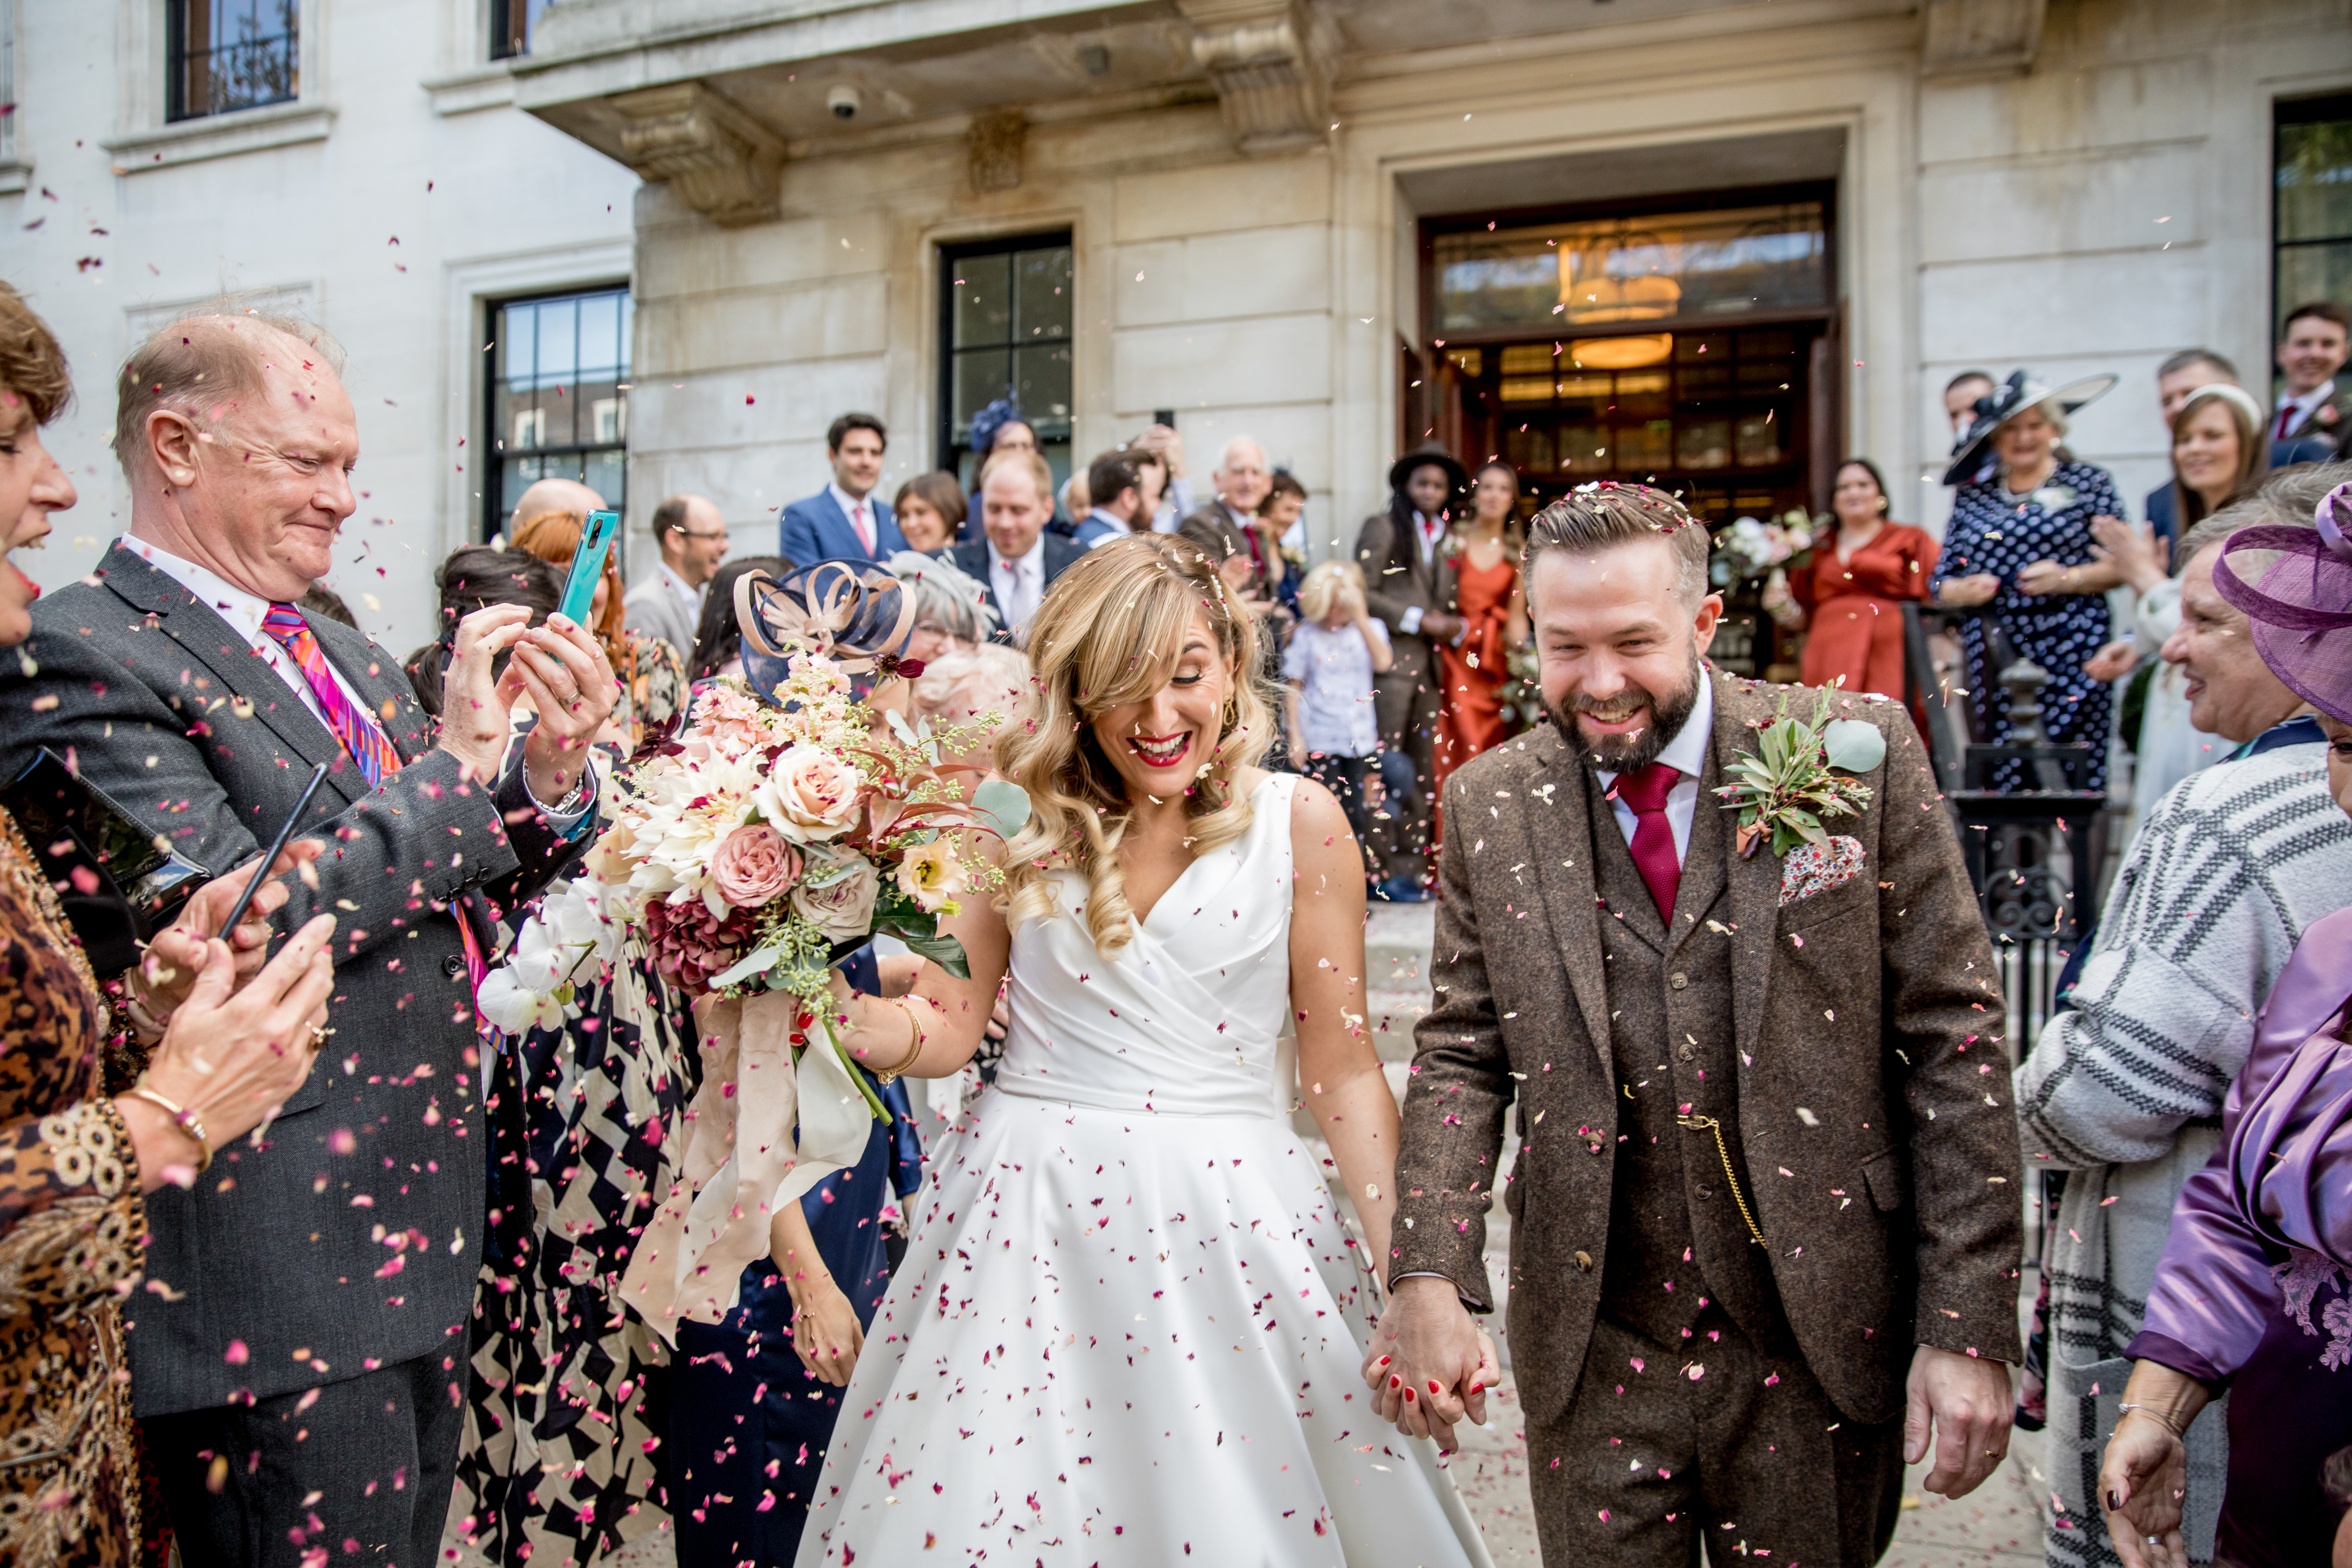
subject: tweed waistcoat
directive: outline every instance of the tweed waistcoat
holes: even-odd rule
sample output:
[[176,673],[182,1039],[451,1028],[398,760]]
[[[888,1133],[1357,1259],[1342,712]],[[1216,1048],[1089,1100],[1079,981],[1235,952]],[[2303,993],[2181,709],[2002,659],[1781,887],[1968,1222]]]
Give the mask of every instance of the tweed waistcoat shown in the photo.
[[[1588,795],[1614,1061],[1619,1080],[1618,1139],[1600,1306],[1603,1314],[1663,1343],[1679,1343],[1706,1300],[1717,1300],[1759,1344],[1780,1347],[1787,1338],[1769,1261],[1753,1241],[1727,1184],[1714,1135],[1677,1124],[1681,1108],[1720,1120],[1743,1192],[1751,1193],[1739,1148],[1731,942],[1706,922],[1727,923],[1726,859],[1732,850],[1724,814],[1702,789],[1669,932],[1632,858],[1613,813],[1596,782]],[[1715,784],[1717,772],[1711,752],[1703,784]]]

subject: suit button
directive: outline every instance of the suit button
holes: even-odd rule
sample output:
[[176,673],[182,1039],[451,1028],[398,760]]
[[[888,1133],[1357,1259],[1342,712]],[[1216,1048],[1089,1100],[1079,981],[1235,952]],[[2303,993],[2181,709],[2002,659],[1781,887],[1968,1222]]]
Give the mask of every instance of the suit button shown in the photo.
[[1694,1059],[1696,1054],[1695,1047],[1687,1043],[1678,1047],[1677,1056],[1680,1060],[1688,1062]]
[[445,959],[442,968],[446,977],[454,981],[465,975],[467,968],[463,954],[453,954]]
[[1589,1252],[1579,1250],[1574,1255],[1576,1263],[1580,1271],[1589,1273],[1592,1268],[1592,1260]]
[[1714,1190],[1710,1185],[1701,1184],[1695,1187],[1695,1192],[1697,1198],[1703,1201],[1711,1199],[1714,1194]]
[[1669,975],[1669,984],[1672,988],[1678,991],[1685,989],[1688,982],[1686,974],[1682,972],[1675,972]]

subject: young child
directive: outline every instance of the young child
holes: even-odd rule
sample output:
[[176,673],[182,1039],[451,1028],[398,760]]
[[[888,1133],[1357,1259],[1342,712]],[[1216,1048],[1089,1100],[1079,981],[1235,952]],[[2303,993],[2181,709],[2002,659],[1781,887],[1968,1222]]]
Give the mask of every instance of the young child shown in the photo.
[[1328,561],[1309,571],[1298,593],[1301,618],[1284,658],[1286,729],[1292,763],[1329,789],[1342,805],[1360,846],[1367,841],[1370,826],[1364,788],[1367,768],[1380,749],[1372,677],[1390,668],[1392,658],[1385,626],[1368,612],[1361,570],[1353,561]]

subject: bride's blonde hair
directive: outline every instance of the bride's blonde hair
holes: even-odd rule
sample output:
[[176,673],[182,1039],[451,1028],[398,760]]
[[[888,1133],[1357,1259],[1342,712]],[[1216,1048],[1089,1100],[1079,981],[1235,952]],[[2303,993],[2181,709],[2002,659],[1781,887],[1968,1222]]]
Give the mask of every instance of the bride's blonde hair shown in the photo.
[[1195,858],[1240,837],[1251,826],[1251,807],[1233,782],[1237,770],[1255,763],[1271,745],[1273,719],[1259,682],[1260,637],[1253,616],[1230,602],[1212,559],[1190,540],[1148,533],[1118,539],[1088,552],[1055,582],[1031,623],[1026,641],[1034,693],[1023,723],[1006,726],[996,740],[997,768],[1027,792],[1034,815],[1006,847],[1006,910],[1011,924],[1057,913],[1052,869],[1075,867],[1087,879],[1086,921],[1098,952],[1111,956],[1131,940],[1130,913],[1117,851],[1132,817],[1125,784],[1090,726],[1107,710],[1151,697],[1171,679],[1195,612],[1206,622],[1233,681],[1221,731],[1205,773],[1191,781],[1184,801]]

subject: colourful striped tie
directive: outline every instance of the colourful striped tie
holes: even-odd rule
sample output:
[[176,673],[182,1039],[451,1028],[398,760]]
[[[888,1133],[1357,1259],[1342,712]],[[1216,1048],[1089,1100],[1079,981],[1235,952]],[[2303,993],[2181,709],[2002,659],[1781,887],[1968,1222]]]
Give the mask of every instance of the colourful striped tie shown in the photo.
[[[355,705],[332,671],[301,611],[290,604],[272,604],[263,620],[263,630],[292,658],[303,675],[330,728],[373,789],[402,767],[400,756],[381,728]],[[469,921],[455,908],[469,978],[469,994],[477,991],[487,972],[487,961]]]

